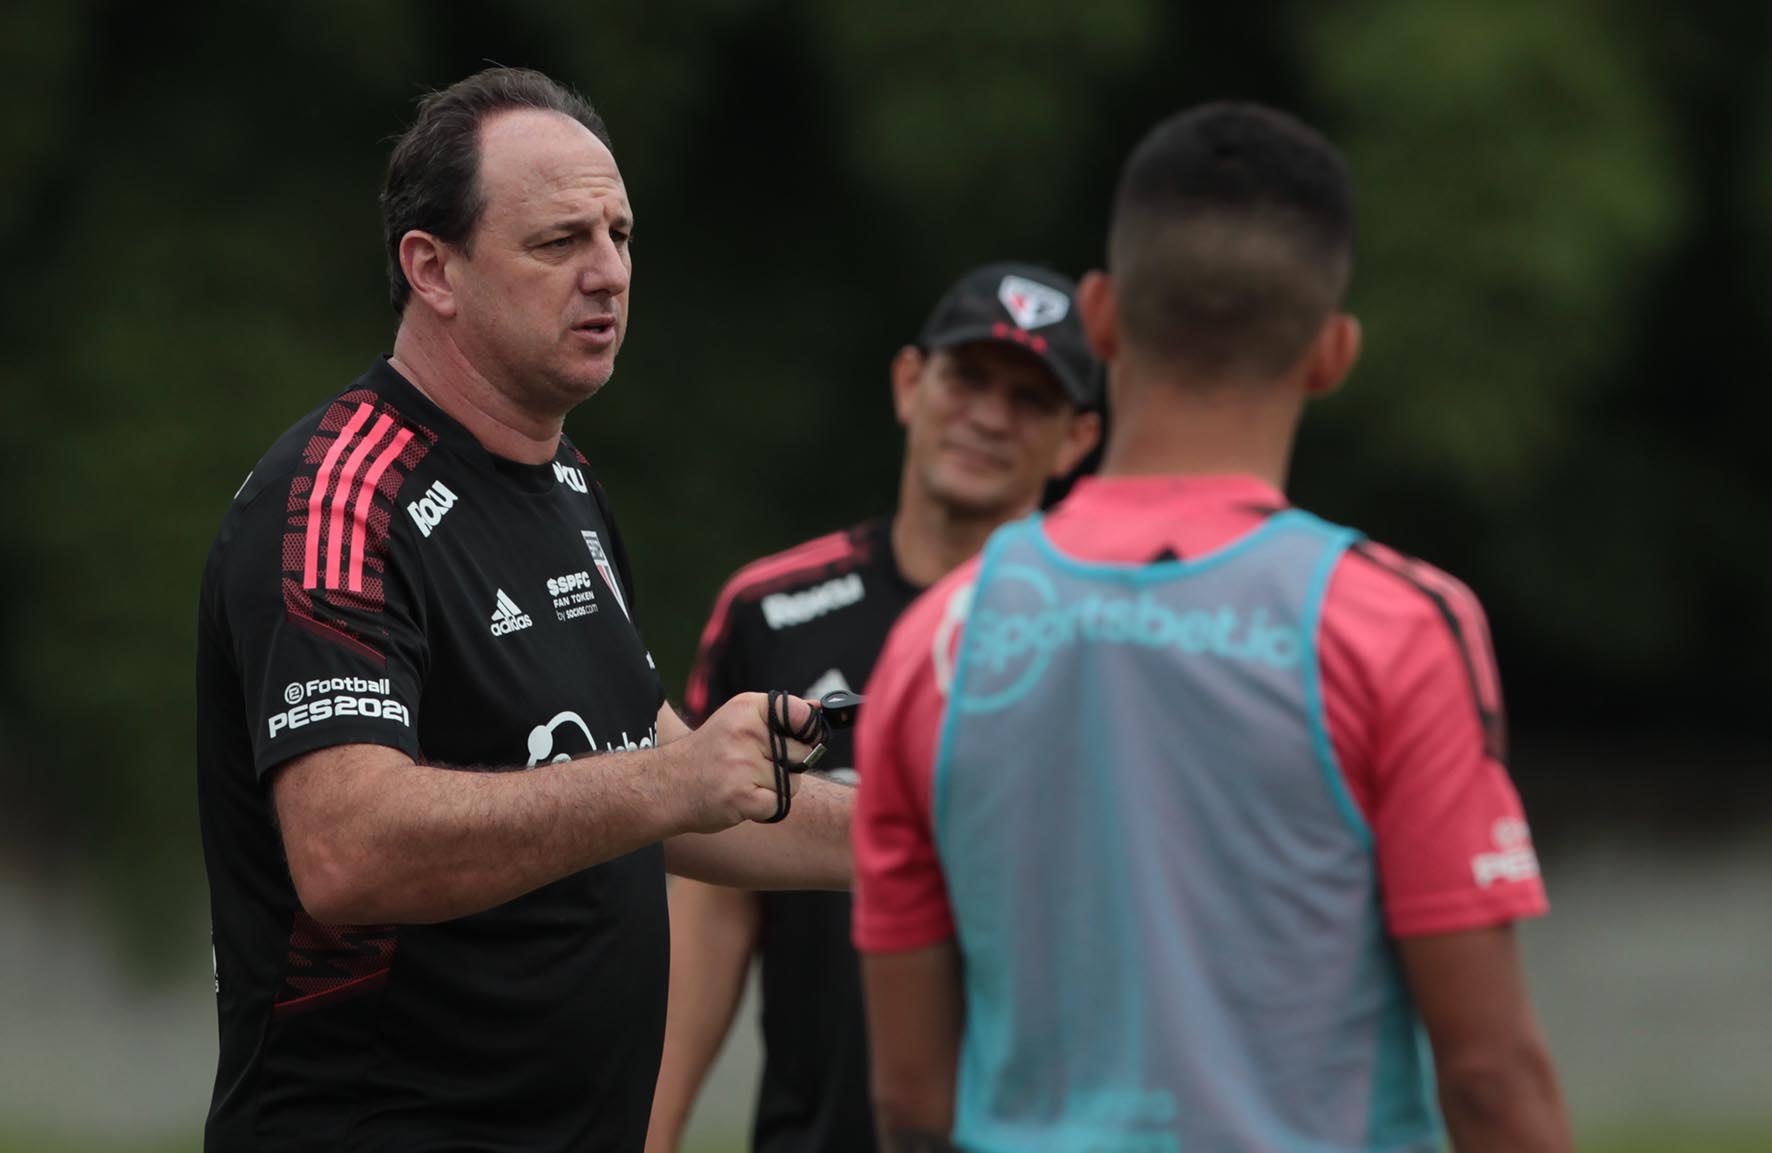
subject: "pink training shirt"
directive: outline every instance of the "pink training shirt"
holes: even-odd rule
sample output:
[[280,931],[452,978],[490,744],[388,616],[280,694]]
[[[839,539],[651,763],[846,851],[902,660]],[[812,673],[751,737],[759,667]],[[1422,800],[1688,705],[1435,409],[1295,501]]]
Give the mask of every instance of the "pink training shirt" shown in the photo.
[[[1334,753],[1351,793],[1373,833],[1387,927],[1397,937],[1465,931],[1543,914],[1548,906],[1519,799],[1506,770],[1500,688],[1481,605],[1460,582],[1432,567],[1370,542],[1361,542],[1340,559],[1327,588],[1319,644],[1325,713]],[[869,681],[855,741],[860,788],[853,824],[857,880],[854,909],[854,942],[864,952],[909,951],[953,938],[954,928],[933,831],[930,794],[946,688],[961,629],[949,601],[977,578],[976,558],[936,584],[899,619]],[[1271,485],[1248,476],[1086,478],[1045,521],[1053,544],[1078,559],[1121,563],[1196,558],[1244,536],[1287,502]]]

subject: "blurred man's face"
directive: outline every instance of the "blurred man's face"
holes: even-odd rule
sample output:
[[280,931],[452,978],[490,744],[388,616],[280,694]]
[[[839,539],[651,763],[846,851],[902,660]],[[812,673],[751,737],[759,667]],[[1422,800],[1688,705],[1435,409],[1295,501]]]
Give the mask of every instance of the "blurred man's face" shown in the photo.
[[894,392],[899,419],[907,431],[906,466],[914,482],[936,501],[967,517],[1007,518],[1035,505],[1047,480],[1068,473],[1093,446],[1097,427],[1095,417],[1080,413],[1069,403],[1053,373],[1030,350],[983,340],[923,354],[914,349],[903,350],[894,365]]
[[482,125],[480,183],[485,207],[467,250],[449,263],[450,279],[457,298],[456,341],[477,369],[492,382],[518,389],[521,399],[546,411],[564,411],[596,392],[610,378],[628,319],[632,216],[619,170],[609,149],[577,121],[553,112],[522,110],[497,114]]

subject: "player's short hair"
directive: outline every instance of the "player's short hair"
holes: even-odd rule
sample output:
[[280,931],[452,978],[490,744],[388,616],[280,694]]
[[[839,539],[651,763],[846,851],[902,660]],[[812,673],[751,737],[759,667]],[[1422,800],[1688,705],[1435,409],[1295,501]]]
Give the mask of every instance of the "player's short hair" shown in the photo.
[[535,70],[493,66],[419,100],[416,118],[394,145],[380,199],[391,303],[396,313],[402,315],[412,290],[400,264],[399,245],[406,232],[419,229],[466,250],[486,203],[479,179],[481,126],[489,116],[509,110],[532,109],[557,112],[580,123],[614,151],[607,127],[591,105],[579,94]]
[[1355,225],[1352,189],[1345,162],[1336,149],[1316,131],[1289,115],[1256,104],[1214,103],[1179,113],[1156,126],[1131,154],[1121,174],[1109,234],[1109,268],[1114,277],[1120,323],[1129,346],[1162,362],[1183,365],[1201,378],[1276,378],[1299,360],[1327,317],[1339,306],[1349,278]]

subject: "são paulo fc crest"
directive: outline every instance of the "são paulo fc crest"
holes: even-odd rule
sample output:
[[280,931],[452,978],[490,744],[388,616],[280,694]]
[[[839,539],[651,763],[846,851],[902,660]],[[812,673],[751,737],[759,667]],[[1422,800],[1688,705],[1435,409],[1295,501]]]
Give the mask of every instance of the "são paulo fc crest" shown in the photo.
[[598,533],[593,530],[582,530],[582,536],[587,547],[593,557],[595,566],[625,616],[631,616],[625,602],[625,598],[614,570],[601,543]]
[[1064,293],[1041,283],[1016,275],[1006,275],[1000,283],[997,297],[1020,329],[1029,330],[1059,322],[1067,315],[1070,305],[1069,297]]

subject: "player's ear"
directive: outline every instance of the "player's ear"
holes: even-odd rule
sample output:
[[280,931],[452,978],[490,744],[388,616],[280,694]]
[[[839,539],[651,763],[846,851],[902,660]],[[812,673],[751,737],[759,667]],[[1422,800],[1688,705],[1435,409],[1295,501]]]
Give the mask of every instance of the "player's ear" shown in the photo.
[[441,317],[454,317],[457,306],[453,285],[450,280],[448,264],[459,255],[449,246],[431,234],[420,230],[410,230],[402,237],[398,250],[401,267],[411,288],[412,296]]
[[1070,475],[1097,445],[1101,434],[1101,417],[1099,413],[1090,411],[1079,411],[1072,414],[1049,477],[1056,479]]
[[908,425],[913,411],[915,396],[927,359],[923,351],[913,345],[906,345],[900,349],[893,359],[890,372],[894,407],[898,423],[902,426]]
[[1336,313],[1325,322],[1307,356],[1309,361],[1304,382],[1305,393],[1310,396],[1325,396],[1337,390],[1348,376],[1357,360],[1362,344],[1362,329],[1359,320],[1350,314]]
[[1115,290],[1110,274],[1101,270],[1091,270],[1084,275],[1077,288],[1077,300],[1079,317],[1086,339],[1097,358],[1105,362],[1113,359],[1118,355],[1119,337]]

